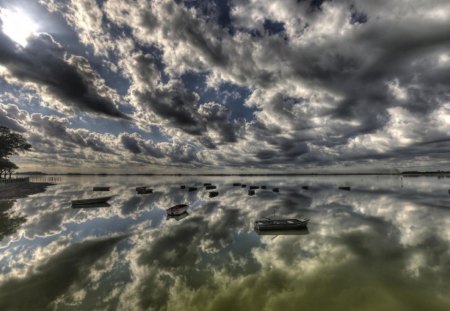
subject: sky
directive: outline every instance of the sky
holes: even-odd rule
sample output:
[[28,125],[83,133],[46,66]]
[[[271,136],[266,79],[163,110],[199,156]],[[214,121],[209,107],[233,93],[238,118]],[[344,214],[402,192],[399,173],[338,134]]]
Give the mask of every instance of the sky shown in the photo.
[[434,0],[368,0],[364,1],[286,0],[274,1],[252,0],[175,1],[163,0],[0,0],[0,124],[22,133],[33,146],[33,150],[13,159],[23,171],[102,173],[161,173],[194,172],[220,173],[387,172],[417,169],[425,170],[450,169],[450,1]]

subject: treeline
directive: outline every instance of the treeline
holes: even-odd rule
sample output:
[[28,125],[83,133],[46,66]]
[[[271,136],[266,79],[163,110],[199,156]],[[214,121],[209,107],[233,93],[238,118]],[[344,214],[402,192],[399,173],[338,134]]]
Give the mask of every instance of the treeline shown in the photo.
[[9,156],[16,155],[20,152],[23,152],[31,149],[31,146],[25,139],[21,134],[13,132],[8,128],[0,125],[0,178],[11,178],[11,175],[19,168],[16,164],[10,161]]

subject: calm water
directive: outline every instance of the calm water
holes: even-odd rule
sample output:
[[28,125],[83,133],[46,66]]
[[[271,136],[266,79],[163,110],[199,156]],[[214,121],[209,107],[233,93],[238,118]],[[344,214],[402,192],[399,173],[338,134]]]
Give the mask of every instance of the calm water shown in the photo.
[[[450,310],[450,179],[381,177],[310,177],[306,178],[178,177],[64,177],[60,183],[43,193],[13,202],[0,202],[0,310],[273,310],[440,310]],[[310,217],[309,232],[297,235],[258,235],[253,230],[253,221],[261,217],[288,217]],[[94,185],[109,185],[114,196],[110,207],[87,209],[72,209],[70,200],[107,194],[103,192],[91,193]],[[219,197],[209,199],[207,191],[189,192],[178,188],[182,184],[199,186],[208,181],[218,186]],[[165,208],[184,202],[190,203],[189,216],[178,220],[166,218]],[[248,196],[245,189],[231,186],[233,182],[280,187],[280,193],[258,189],[255,196]],[[134,186],[153,185],[155,193],[148,195],[135,195]],[[352,186],[351,192],[337,190],[337,186]],[[300,189],[309,184],[310,190]]]

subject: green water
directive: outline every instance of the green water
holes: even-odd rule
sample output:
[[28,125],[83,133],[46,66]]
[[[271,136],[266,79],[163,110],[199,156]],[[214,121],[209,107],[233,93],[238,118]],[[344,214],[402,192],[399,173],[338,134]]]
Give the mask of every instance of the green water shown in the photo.
[[[43,193],[13,202],[0,202],[0,310],[303,310],[450,310],[450,194],[450,179],[381,177],[300,177],[257,178],[231,177],[67,177]],[[253,229],[253,222],[262,217],[306,217],[311,219],[307,231],[286,235],[258,235]],[[115,194],[109,208],[71,209],[70,200]],[[165,209],[178,203],[190,203],[188,215],[181,219],[167,219]],[[248,196],[246,189],[231,186],[233,182],[267,186],[267,190],[256,190],[256,196]],[[206,182],[217,185],[218,197],[210,198],[201,185]],[[154,194],[137,195],[133,188],[148,185],[153,187]],[[93,193],[91,187],[101,185],[111,186],[110,193]],[[191,193],[178,187],[183,184],[200,187],[199,191]],[[339,191],[337,186],[351,186],[352,191]],[[280,193],[271,192],[272,187],[280,187]],[[308,184],[309,190],[301,189]]]

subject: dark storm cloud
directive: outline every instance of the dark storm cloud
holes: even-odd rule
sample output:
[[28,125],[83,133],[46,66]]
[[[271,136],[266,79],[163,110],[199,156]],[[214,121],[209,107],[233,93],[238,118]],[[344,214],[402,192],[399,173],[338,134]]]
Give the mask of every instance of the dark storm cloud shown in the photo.
[[31,82],[43,87],[46,87],[48,91],[59,99],[64,105],[68,105],[76,110],[85,111],[99,115],[116,118],[129,119],[126,115],[119,111],[115,104],[108,98],[99,94],[93,84],[81,70],[74,65],[69,63],[65,58],[66,54],[63,47],[53,40],[52,37],[46,34],[39,34],[29,39],[27,46],[21,47],[14,42],[2,32],[0,32],[0,63],[7,68],[13,77],[23,82]]

